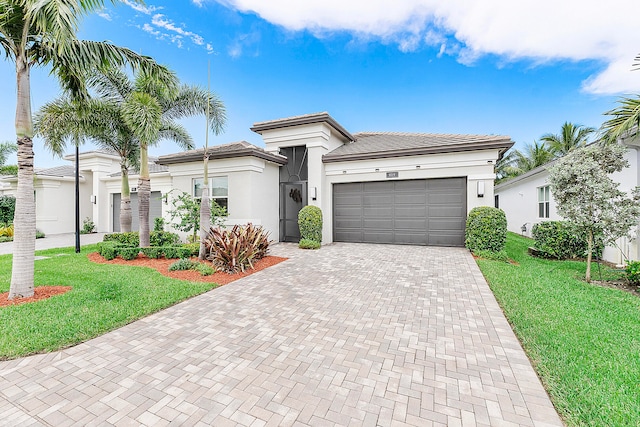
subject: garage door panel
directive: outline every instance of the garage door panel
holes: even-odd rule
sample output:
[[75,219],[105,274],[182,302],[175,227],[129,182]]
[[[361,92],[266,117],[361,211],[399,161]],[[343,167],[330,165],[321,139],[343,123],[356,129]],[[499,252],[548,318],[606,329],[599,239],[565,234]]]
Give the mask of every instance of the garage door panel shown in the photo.
[[428,237],[426,233],[417,233],[409,231],[396,230],[395,235],[395,240],[393,243],[403,244],[426,245],[428,244]]
[[465,218],[466,220],[466,178],[455,178],[451,179],[434,179],[334,184],[334,241],[382,243],[458,246],[463,245]]

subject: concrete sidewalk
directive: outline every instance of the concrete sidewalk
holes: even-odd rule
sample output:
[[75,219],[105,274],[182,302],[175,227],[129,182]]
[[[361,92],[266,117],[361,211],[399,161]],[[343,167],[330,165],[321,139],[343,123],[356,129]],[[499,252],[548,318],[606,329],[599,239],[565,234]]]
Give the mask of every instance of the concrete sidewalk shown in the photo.
[[563,426],[532,367],[470,253],[466,249],[362,244],[333,244],[316,251],[304,251],[291,244],[275,244],[271,252],[289,260],[162,311],[80,345],[61,351],[0,363],[0,425],[41,426],[104,425],[131,426],[434,426]]
[[[36,251],[40,250],[67,247],[75,247],[75,233],[66,233],[64,234],[56,234],[48,235],[44,238],[36,239]],[[105,233],[93,233],[91,234],[86,234],[80,235],[80,240],[81,246],[101,242]],[[0,244],[0,255],[11,254],[13,253],[13,242],[4,242]]]

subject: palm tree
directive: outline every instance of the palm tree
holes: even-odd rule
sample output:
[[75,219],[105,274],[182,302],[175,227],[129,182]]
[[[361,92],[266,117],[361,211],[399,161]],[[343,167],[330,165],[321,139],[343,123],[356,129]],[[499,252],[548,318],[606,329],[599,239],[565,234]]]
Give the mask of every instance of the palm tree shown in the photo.
[[42,106],[35,117],[35,127],[36,133],[44,137],[46,146],[56,155],[62,156],[65,148],[67,139],[71,139],[77,144],[87,139],[92,139],[102,148],[113,152],[120,157],[121,183],[120,222],[120,231],[130,233],[132,222],[129,179],[128,180],[129,168],[138,168],[139,152],[139,145],[130,128],[124,123],[118,104],[102,98],[88,100],[80,103],[63,96]]
[[[0,45],[7,58],[16,64],[17,100],[15,121],[18,150],[18,181],[15,213],[13,263],[9,299],[32,296],[34,291],[35,221],[35,205],[33,181],[33,138],[34,132],[31,109],[30,69],[37,66],[50,66],[53,74],[57,76],[63,88],[74,97],[86,98],[86,88],[82,75],[87,66],[110,63],[122,66],[127,62],[164,80],[165,69],[159,66],[150,58],[141,56],[130,50],[118,47],[109,43],[78,40],[76,36],[81,18],[86,14],[104,7],[105,0],[10,0],[0,2]],[[119,0],[110,0],[114,3]]]
[[139,143],[140,161],[140,170],[138,186],[140,241],[142,247],[149,246],[149,212],[150,182],[148,164],[148,148],[164,139],[172,140],[185,149],[193,149],[193,140],[185,128],[174,120],[200,114],[208,115],[211,129],[217,134],[221,132],[226,119],[224,105],[215,95],[196,86],[178,85],[176,79],[169,84],[158,80],[145,73],[138,73],[132,82],[122,70],[112,69],[92,76],[89,83],[101,96],[119,105],[122,119]]
[[540,143],[534,140],[533,144],[526,144],[523,151],[516,150],[514,154],[514,166],[515,172],[519,175],[527,172],[545,164],[553,160],[553,154],[546,146],[544,142]]
[[[619,106],[603,114],[613,117],[602,125],[600,131],[603,135],[603,139],[608,142],[613,142],[623,136],[632,137],[636,135],[640,132],[640,95],[635,98],[623,98],[618,101]],[[640,61],[640,55],[637,59]]]
[[0,175],[5,174],[11,174],[7,172],[14,172],[9,168],[14,168],[16,166],[5,165],[9,155],[17,151],[17,145],[13,143],[9,142],[0,143]]
[[548,133],[540,137],[542,141],[548,144],[548,149],[553,153],[554,157],[561,157],[567,154],[574,149],[586,145],[588,138],[597,129],[590,127],[585,127],[581,125],[576,125],[570,122],[566,122],[562,125],[560,134],[554,134]]

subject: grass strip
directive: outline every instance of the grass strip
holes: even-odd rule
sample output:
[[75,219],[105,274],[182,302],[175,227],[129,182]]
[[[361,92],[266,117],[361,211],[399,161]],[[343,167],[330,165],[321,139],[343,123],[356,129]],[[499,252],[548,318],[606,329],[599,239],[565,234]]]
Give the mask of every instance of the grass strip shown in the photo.
[[[479,259],[478,264],[534,366],[558,411],[568,426],[640,426],[640,297],[631,293],[587,283],[583,280],[586,266],[584,262],[546,260],[528,256],[527,249],[532,240],[510,233],[507,240],[506,252],[518,265],[502,262]],[[603,279],[611,279],[621,274],[602,266]],[[599,279],[597,268],[593,279]]]
[[[97,245],[87,245],[77,255],[72,248],[38,251],[38,255],[50,257],[35,262],[35,286],[70,286],[74,288],[70,292],[37,302],[0,308],[0,323],[2,330],[0,337],[0,361],[38,353],[54,351],[88,340],[194,296],[215,288],[216,284],[197,282],[188,282],[166,277],[152,269],[131,266],[96,264],[87,260],[87,254],[97,250]],[[11,272],[11,255],[0,256],[0,292],[9,291]]]

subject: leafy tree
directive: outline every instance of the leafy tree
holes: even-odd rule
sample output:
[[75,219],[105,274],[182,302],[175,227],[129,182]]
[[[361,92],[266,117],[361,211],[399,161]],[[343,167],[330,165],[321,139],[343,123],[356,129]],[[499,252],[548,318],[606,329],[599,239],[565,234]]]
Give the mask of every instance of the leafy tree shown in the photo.
[[562,125],[560,134],[554,134],[548,133],[542,136],[541,140],[546,143],[549,150],[553,153],[554,157],[561,157],[567,154],[576,148],[581,147],[586,145],[589,136],[595,132],[595,128],[578,125],[568,122],[566,122]]
[[[193,243],[197,241],[197,234],[200,229],[201,215],[200,217],[201,202],[201,198],[196,198],[185,192],[181,192],[176,197],[172,199],[172,204],[173,208],[169,212],[171,221],[179,220],[176,222],[172,222],[172,226],[176,229],[188,233],[192,232],[190,239]],[[223,218],[227,216],[227,212],[225,208],[217,204],[214,199],[211,199],[209,207],[211,212],[210,217],[211,223],[215,226],[222,225],[224,221]]]
[[17,151],[17,145],[13,143],[9,142],[0,143],[0,175],[13,175],[17,174],[17,166],[11,165],[5,165],[8,159],[9,155]]
[[613,142],[624,136],[631,137],[637,135],[640,130],[640,96],[633,98],[623,98],[618,101],[619,106],[603,114],[613,117],[602,125],[601,130],[604,136],[604,140],[608,142]]
[[591,281],[591,262],[594,245],[594,236],[602,235],[605,244],[613,242],[617,239],[628,234],[633,227],[637,226],[640,216],[640,188],[635,188],[629,196],[618,188],[619,184],[613,181],[610,174],[621,171],[629,166],[624,156],[626,149],[622,144],[595,144],[571,152],[549,169],[549,181],[559,214],[586,233],[588,246],[586,280]]
[[[150,58],[141,56],[132,51],[104,42],[78,40],[76,36],[81,18],[86,14],[104,8],[105,0],[16,0],[0,2],[0,46],[6,58],[16,65],[17,98],[15,122],[18,150],[18,179],[12,272],[9,299],[32,296],[34,291],[35,213],[33,156],[33,140],[34,132],[31,109],[30,71],[32,67],[48,66],[57,77],[63,88],[75,98],[85,98],[87,93],[83,74],[88,67],[108,63],[120,66],[128,63],[135,67],[140,68],[162,80],[166,70],[159,66]],[[110,0],[115,4],[119,0]]]

